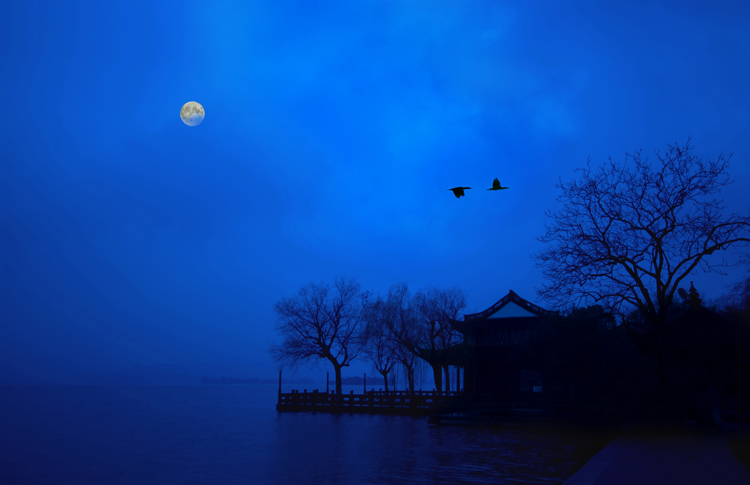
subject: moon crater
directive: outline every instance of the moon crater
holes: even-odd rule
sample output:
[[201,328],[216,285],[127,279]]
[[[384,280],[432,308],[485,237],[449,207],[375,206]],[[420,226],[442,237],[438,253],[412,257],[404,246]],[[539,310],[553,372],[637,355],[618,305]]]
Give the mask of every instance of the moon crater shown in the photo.
[[204,118],[205,114],[203,106],[199,103],[191,101],[184,104],[181,109],[180,114],[181,119],[186,125],[191,126],[196,126],[202,122]]

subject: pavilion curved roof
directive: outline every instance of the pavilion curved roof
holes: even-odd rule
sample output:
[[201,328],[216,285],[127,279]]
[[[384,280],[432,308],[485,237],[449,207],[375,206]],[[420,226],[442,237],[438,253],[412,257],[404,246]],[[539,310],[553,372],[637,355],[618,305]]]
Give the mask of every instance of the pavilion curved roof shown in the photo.
[[556,313],[552,311],[544,309],[522,298],[512,290],[509,290],[508,294],[501,299],[486,310],[477,313],[464,315],[464,321],[485,319],[494,314],[501,309],[512,302],[536,316],[543,316],[552,315]]
[[[502,321],[503,325],[507,324],[511,326],[518,325],[523,325],[522,322],[528,318],[550,316],[558,313],[540,307],[524,299],[511,289],[505,296],[490,307],[481,312],[470,314],[466,314],[463,321],[449,319],[449,323],[458,331],[462,333],[466,332],[468,326],[475,327],[487,323],[497,324]],[[489,318],[511,302],[531,314],[527,316],[517,316],[505,317],[497,319]]]

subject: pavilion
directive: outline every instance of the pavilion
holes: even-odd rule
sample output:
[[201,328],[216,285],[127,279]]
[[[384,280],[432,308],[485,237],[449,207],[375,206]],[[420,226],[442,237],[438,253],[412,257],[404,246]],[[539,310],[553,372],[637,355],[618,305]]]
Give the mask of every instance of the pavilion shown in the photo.
[[457,366],[464,369],[464,391],[468,394],[490,396],[493,400],[511,402],[538,401],[543,390],[543,377],[539,369],[529,362],[524,363],[514,362],[510,357],[524,345],[544,320],[557,313],[542,308],[522,298],[511,290],[503,298],[482,312],[465,315],[462,321],[449,319],[450,325],[463,336],[463,342],[442,351],[432,351],[430,357],[443,360],[446,365]]

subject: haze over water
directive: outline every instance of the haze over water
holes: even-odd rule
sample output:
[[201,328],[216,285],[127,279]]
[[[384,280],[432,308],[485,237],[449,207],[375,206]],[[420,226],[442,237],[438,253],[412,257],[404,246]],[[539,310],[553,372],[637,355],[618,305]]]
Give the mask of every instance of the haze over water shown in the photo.
[[391,416],[315,413],[276,413],[276,385],[248,385],[142,386],[5,386],[0,388],[0,483],[17,484],[75,483],[80,484],[159,484],[172,483],[273,484],[502,483],[560,483],[582,465],[579,453],[591,444],[590,437],[577,432],[534,427],[498,429],[428,426],[425,418]]

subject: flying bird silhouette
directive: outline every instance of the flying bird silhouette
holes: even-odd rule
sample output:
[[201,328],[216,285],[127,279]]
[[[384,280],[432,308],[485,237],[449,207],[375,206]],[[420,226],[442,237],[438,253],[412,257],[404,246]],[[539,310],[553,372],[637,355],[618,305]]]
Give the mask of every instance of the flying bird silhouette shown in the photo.
[[498,179],[499,178],[495,178],[493,182],[493,184],[492,188],[486,190],[500,190],[509,189],[509,187],[502,187]]
[[471,187],[457,187],[449,189],[446,190],[452,191],[457,198],[461,198],[460,197],[465,195],[464,190],[469,189],[471,189]]

